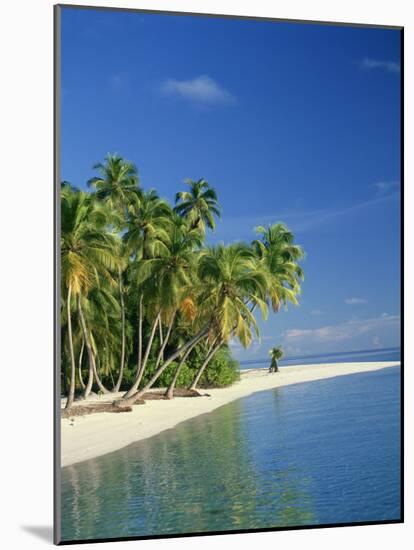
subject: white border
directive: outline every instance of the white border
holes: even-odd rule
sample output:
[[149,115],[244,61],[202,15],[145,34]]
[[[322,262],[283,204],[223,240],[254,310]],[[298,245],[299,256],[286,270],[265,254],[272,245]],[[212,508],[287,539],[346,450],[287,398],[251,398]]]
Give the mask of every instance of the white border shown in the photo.
[[[1,169],[0,219],[2,241],[1,276],[2,343],[1,348],[2,385],[0,405],[3,428],[1,462],[2,544],[9,549],[51,544],[28,529],[35,526],[43,536],[52,525],[52,464],[53,280],[52,264],[53,244],[53,171],[52,108],[53,79],[52,0],[22,0],[3,3],[0,21],[1,81],[0,89]],[[412,62],[414,22],[409,2],[401,0],[391,2],[362,0],[328,2],[321,0],[293,0],[284,3],[259,0],[204,0],[90,1],[77,4],[275,17],[282,18],[401,25],[405,26],[406,170],[405,174],[406,242],[406,388],[413,388],[414,361],[408,326],[412,327],[414,269],[412,253],[413,219],[412,161],[413,141],[413,109],[409,98],[414,98]],[[412,423],[414,400],[409,392],[406,406],[406,525],[399,525],[343,528],[183,539],[114,543],[106,543],[105,548],[152,547],[189,548],[196,543],[198,547],[237,548],[254,544],[263,548],[281,547],[316,549],[345,549],[376,545],[376,549],[409,548],[409,535],[414,538],[413,474],[409,464],[413,464]],[[14,369],[13,387],[9,387],[8,369]],[[82,545],[86,549],[98,546]]]

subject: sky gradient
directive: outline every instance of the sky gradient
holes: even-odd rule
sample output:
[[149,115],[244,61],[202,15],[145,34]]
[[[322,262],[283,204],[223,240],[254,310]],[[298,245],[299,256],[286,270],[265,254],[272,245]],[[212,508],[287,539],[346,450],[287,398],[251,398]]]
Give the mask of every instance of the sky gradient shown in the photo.
[[399,346],[400,334],[400,31],[389,29],[358,28],[261,21],[62,8],[62,131],[61,138],[62,178],[82,188],[93,174],[92,165],[114,151],[137,164],[143,188],[156,188],[160,195],[172,201],[176,192],[185,188],[184,179],[205,177],[217,191],[223,212],[215,232],[208,237],[209,243],[254,239],[254,226],[282,221],[290,227],[305,250],[305,280],[299,307],[292,306],[260,323],[263,338],[246,351],[233,344],[234,356],[245,359],[264,358],[270,346],[282,344],[287,356]]

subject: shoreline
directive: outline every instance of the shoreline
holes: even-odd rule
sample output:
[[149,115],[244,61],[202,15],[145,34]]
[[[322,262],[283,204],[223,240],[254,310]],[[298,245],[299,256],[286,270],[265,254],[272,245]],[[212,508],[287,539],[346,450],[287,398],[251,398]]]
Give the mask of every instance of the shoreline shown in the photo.
[[[90,415],[61,419],[61,467],[68,466],[121,449],[135,442],[151,437],[171,428],[184,421],[212,411],[235,400],[248,396],[254,393],[294,384],[314,381],[352,374],[370,372],[400,365],[400,361],[380,362],[334,363],[282,367],[277,374],[269,374],[267,368],[251,369],[241,371],[241,380],[226,388],[199,390],[210,394],[207,396],[193,398],[185,397],[177,397],[172,400],[162,400],[148,401],[143,405],[135,405],[132,412],[118,413],[95,413]],[[100,396],[94,396],[78,404],[110,402],[125,392]]]

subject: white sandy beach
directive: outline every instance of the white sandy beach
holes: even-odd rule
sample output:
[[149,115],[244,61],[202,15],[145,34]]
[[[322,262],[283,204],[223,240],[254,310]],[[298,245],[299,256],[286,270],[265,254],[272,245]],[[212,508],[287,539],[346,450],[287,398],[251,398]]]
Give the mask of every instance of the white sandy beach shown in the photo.
[[[155,435],[165,430],[170,429],[185,420],[209,412],[232,401],[256,392],[293,384],[313,381],[350,374],[367,372],[400,365],[400,362],[388,362],[342,363],[320,364],[286,367],[281,369],[279,373],[269,374],[266,369],[252,369],[242,372],[240,381],[228,388],[204,390],[210,397],[190,398],[184,397],[167,400],[148,401],[143,405],[134,406],[132,412],[122,413],[98,413],[61,420],[61,466],[66,466],[120,449],[132,443]],[[107,396],[95,397],[79,403],[83,405],[89,403],[111,401],[121,394],[111,394]]]

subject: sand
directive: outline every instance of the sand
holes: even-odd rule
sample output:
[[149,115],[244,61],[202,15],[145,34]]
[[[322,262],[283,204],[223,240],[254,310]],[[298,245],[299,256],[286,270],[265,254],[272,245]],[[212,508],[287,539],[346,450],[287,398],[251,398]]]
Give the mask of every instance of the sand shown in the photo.
[[[366,362],[364,363],[337,363],[284,367],[277,373],[269,374],[266,369],[250,369],[241,373],[241,380],[228,388],[200,390],[201,393],[207,393],[211,396],[192,398],[184,397],[167,400],[148,401],[143,405],[135,405],[132,412],[120,413],[98,413],[61,420],[61,463],[63,467],[115,451],[135,442],[155,435],[188,419],[211,411],[232,401],[249,395],[256,392],[293,384],[320,380],[339,376],[373,371],[394,366],[400,366],[400,362]],[[80,403],[113,401],[119,393],[100,397],[96,396]]]

